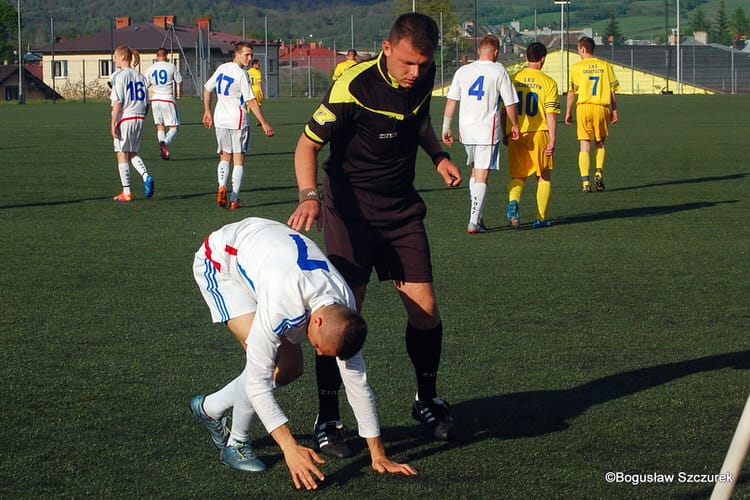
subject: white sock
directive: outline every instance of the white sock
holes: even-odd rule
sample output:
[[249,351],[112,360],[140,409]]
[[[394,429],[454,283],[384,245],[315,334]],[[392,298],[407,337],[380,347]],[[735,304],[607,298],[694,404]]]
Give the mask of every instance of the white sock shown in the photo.
[[123,188],[123,193],[130,194],[130,168],[128,162],[124,163],[118,163],[118,171],[120,176],[122,188]]
[[220,161],[217,167],[217,172],[218,182],[219,186],[226,186],[227,178],[228,178],[229,166],[230,165],[228,161]]
[[230,437],[227,444],[230,445],[234,443],[244,443],[249,441],[250,437],[250,430],[256,413],[249,400],[245,388],[245,378],[246,370],[243,370],[242,374],[236,379],[234,400],[232,414],[232,421]]
[[206,396],[203,403],[204,412],[210,417],[216,419],[221,418],[234,404],[236,389],[238,382],[242,376],[241,374],[222,388],[215,392]]
[[157,136],[158,142],[165,142],[165,137],[166,135],[164,130],[157,130]]
[[475,182],[471,189],[471,201],[470,218],[469,222],[472,224],[477,224],[481,218],[484,206],[487,185],[484,183]]
[[244,165],[234,165],[232,175],[232,186],[231,201],[236,202],[238,201],[241,186],[243,177],[244,169]]
[[145,164],[141,157],[136,155],[130,160],[133,166],[136,170],[141,176],[144,182],[149,175]]
[[476,182],[474,178],[475,177],[471,177],[470,176],[468,188],[469,186],[469,191],[470,201],[472,198],[472,191],[474,186]]
[[172,127],[174,128],[170,128],[166,134],[164,141],[168,146],[173,140],[177,134],[178,132],[178,128],[176,127]]

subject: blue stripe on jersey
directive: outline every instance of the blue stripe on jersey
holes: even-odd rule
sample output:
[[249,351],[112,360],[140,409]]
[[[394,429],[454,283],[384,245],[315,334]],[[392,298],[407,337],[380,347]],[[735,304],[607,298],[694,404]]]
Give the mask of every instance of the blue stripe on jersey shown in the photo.
[[308,256],[308,249],[306,244],[300,235],[294,234],[289,235],[294,241],[298,250],[298,256],[297,263],[300,268],[305,271],[311,271],[317,269],[322,269],[326,271],[330,271],[326,261],[322,260],[310,259]]
[[255,287],[253,282],[247,274],[243,267],[238,263],[237,266],[240,272],[254,291],[255,291]]
[[206,289],[213,298],[216,306],[221,316],[221,320],[225,322],[230,319],[226,304],[223,297],[219,291],[216,276],[217,271],[215,267],[209,259],[204,259],[205,267],[204,277],[206,280]]
[[278,336],[283,334],[290,329],[295,327],[299,327],[305,324],[307,320],[308,316],[307,311],[301,315],[295,318],[286,318],[281,321],[277,326],[273,328],[273,332]]

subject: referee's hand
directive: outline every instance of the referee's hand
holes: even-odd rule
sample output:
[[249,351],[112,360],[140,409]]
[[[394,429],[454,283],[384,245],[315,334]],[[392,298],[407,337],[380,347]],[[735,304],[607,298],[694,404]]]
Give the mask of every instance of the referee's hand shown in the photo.
[[291,228],[297,231],[301,231],[303,227],[305,231],[309,231],[315,222],[316,224],[316,228],[319,232],[322,228],[322,222],[320,204],[319,200],[311,199],[310,200],[302,201],[291,215],[287,223]]

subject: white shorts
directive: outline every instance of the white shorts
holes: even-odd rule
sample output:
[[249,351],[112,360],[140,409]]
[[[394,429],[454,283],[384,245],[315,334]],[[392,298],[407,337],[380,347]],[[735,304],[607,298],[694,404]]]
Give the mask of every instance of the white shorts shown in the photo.
[[498,143],[493,145],[465,145],[465,147],[467,158],[467,164],[473,168],[485,170],[499,170],[499,156],[500,144]]
[[114,152],[128,152],[137,153],[141,147],[144,122],[144,117],[124,118],[119,124],[119,131],[120,139],[114,139]]
[[[226,255],[216,256],[225,253],[225,247],[219,244],[220,248],[216,248],[216,244],[212,244],[216,238],[216,233],[212,233],[205,241],[195,254],[193,268],[194,278],[209,309],[214,323],[224,322],[242,315],[255,312],[257,308],[257,295],[251,286],[247,283],[237,280],[230,275],[228,266],[232,264],[236,265],[236,257]],[[222,265],[215,257],[223,261]]]
[[217,141],[217,153],[245,153],[248,151],[250,144],[250,134],[248,126],[240,130],[234,129],[229,129],[216,127],[215,130]]
[[180,125],[179,116],[174,98],[170,96],[154,96],[151,102],[151,106],[154,123],[157,125],[163,125],[168,127],[172,127]]

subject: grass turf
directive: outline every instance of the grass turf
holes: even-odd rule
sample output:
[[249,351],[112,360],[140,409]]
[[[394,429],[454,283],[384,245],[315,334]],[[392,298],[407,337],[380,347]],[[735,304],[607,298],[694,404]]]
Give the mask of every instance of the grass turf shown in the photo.
[[[394,460],[411,462],[419,471],[417,478],[381,477],[371,471],[366,451],[349,460],[329,459],[318,497],[569,498],[706,498],[713,484],[679,481],[646,484],[606,483],[606,471],[634,474],[717,474],[748,394],[748,175],[742,112],[750,103],[750,96],[621,96],[621,120],[607,141],[607,193],[580,194],[574,128],[560,126],[549,215],[557,223],[549,229],[511,231],[504,224],[506,169],[490,177],[487,214],[488,234],[467,235],[468,201],[466,188],[445,189],[424,154],[420,154],[417,183],[429,209],[427,220],[445,336],[439,384],[441,395],[452,403],[462,439],[451,444],[429,443],[411,418],[409,404],[415,379],[403,347],[404,313],[389,283],[372,283],[363,311],[372,331],[364,351],[388,449]],[[222,467],[205,431],[187,411],[191,395],[213,391],[241,371],[243,356],[224,328],[212,324],[191,277],[192,256],[207,233],[230,221],[253,215],[285,221],[297,202],[292,160],[295,142],[317,100],[274,99],[263,104],[277,136],[267,140],[255,129],[246,168],[241,210],[230,213],[215,206],[215,136],[200,125],[201,103],[181,101],[183,123],[168,162],[159,160],[155,134],[149,126],[141,153],[157,183],[153,200],[143,200],[141,181],[134,175],[134,203],[113,203],[120,186],[108,131],[108,103],[0,105],[0,150],[3,178],[0,188],[0,340],[0,378],[3,382],[0,429],[0,496],[9,498],[70,497],[294,497],[282,455],[258,424],[253,445],[271,470],[263,474],[242,473]],[[305,347],[307,371],[300,380],[276,393],[298,438],[307,446],[316,408],[311,348]],[[534,181],[529,181],[520,208],[526,226],[534,217]],[[750,497],[747,480],[737,485],[736,498]],[[436,98],[432,109],[439,124],[443,101]],[[451,151],[458,165],[465,159],[460,145]],[[345,421],[356,425],[342,398]]]

